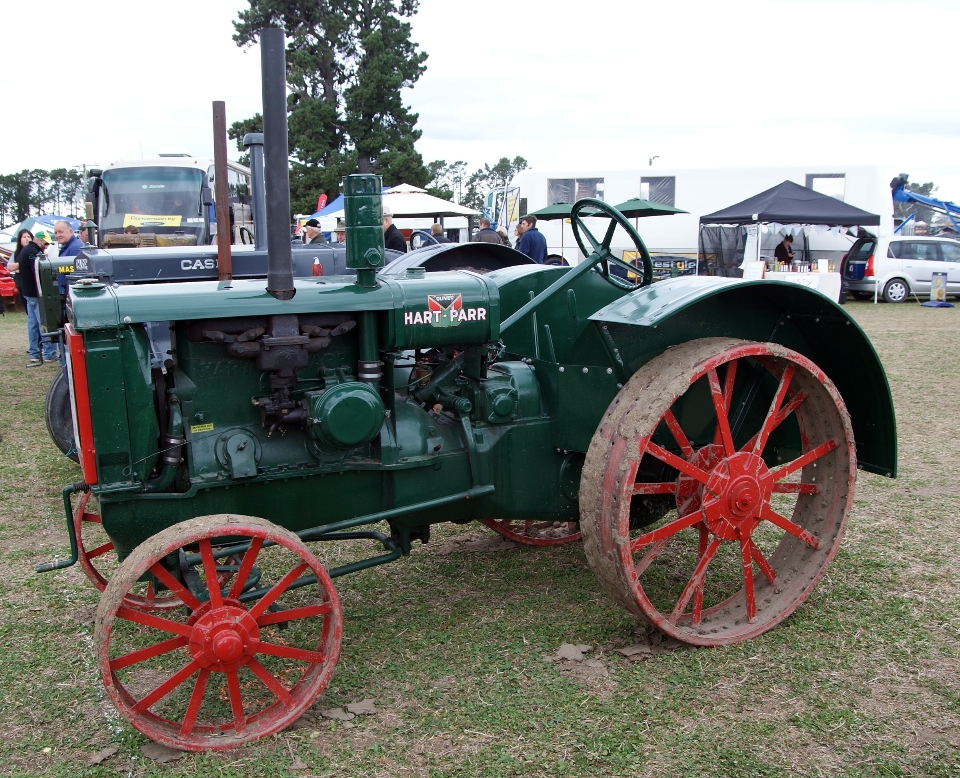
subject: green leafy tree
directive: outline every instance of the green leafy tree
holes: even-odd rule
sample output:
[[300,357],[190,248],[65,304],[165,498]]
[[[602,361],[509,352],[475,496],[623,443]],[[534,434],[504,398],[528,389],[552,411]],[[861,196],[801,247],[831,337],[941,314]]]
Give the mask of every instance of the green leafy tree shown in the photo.
[[431,195],[456,202],[458,202],[462,193],[462,189],[467,162],[457,161],[448,165],[445,160],[436,160],[428,163],[427,168],[429,172],[430,178],[426,185],[427,190]]
[[491,190],[501,190],[510,183],[518,173],[528,168],[528,163],[523,157],[517,156],[512,161],[507,157],[503,157],[493,165],[486,164],[475,172],[467,179],[461,204],[479,211],[484,206],[486,193]]
[[[418,0],[248,0],[250,8],[241,11],[235,25],[234,41],[242,47],[254,43],[262,26],[281,25],[287,34],[288,130],[291,159],[291,204],[297,212],[312,212],[319,194],[337,195],[342,176],[356,172],[373,172],[382,175],[387,186],[405,181],[420,187],[429,181],[429,174],[413,144],[421,135],[415,128],[417,117],[403,104],[400,90],[413,85],[424,71],[425,55],[410,38],[410,24],[403,19],[416,13]],[[245,132],[262,130],[262,120],[257,116],[233,124],[229,135],[239,141]]]

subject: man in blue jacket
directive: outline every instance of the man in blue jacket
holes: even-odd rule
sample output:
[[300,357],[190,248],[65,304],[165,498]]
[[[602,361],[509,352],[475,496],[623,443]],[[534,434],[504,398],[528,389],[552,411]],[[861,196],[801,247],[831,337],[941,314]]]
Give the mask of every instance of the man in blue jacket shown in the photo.
[[536,216],[528,215],[521,218],[518,228],[521,234],[520,240],[517,246],[517,250],[525,254],[539,264],[544,264],[547,256],[547,244],[545,238],[536,227]]

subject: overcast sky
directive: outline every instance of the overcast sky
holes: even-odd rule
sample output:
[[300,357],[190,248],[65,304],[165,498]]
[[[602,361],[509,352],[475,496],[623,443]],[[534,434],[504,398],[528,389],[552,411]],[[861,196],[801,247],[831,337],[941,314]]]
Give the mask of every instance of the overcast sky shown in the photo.
[[[641,0],[485,0],[422,0],[413,24],[414,38],[429,55],[426,73],[405,98],[418,113],[423,159],[466,160],[472,169],[502,156],[523,156],[539,170],[638,169],[656,154],[655,167],[876,164],[941,184],[939,195],[960,202],[960,105],[947,75],[956,70],[960,5],[956,0],[869,1],[645,2]],[[167,0],[156,2],[48,0],[41,7],[11,2],[5,10],[0,93],[6,98],[0,171],[100,164],[173,150],[212,156],[211,101],[226,100],[228,123],[260,111],[259,49],[241,50],[231,41],[232,23],[245,0]]]

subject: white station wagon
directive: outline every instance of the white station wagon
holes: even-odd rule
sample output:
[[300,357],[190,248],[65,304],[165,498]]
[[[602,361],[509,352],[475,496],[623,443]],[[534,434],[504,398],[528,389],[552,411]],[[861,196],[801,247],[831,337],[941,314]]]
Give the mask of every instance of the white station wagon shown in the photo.
[[843,265],[843,286],[858,299],[873,298],[876,292],[887,302],[899,304],[912,295],[929,296],[933,273],[947,273],[947,295],[960,295],[960,242],[951,239],[915,236],[884,238],[863,237],[857,240],[846,255]]

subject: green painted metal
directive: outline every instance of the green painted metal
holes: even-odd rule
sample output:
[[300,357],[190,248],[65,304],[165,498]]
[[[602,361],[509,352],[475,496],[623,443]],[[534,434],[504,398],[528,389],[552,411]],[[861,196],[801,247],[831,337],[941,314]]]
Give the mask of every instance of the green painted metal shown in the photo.
[[357,382],[349,382],[334,386],[322,392],[308,393],[309,408],[308,433],[311,437],[337,449],[349,450],[368,443],[379,433],[383,422],[384,407],[378,392],[368,384]]
[[356,282],[360,287],[376,287],[375,269],[383,267],[385,255],[382,216],[381,180],[379,176],[367,175],[355,175],[344,178],[344,205],[346,225],[346,266],[358,272]]

